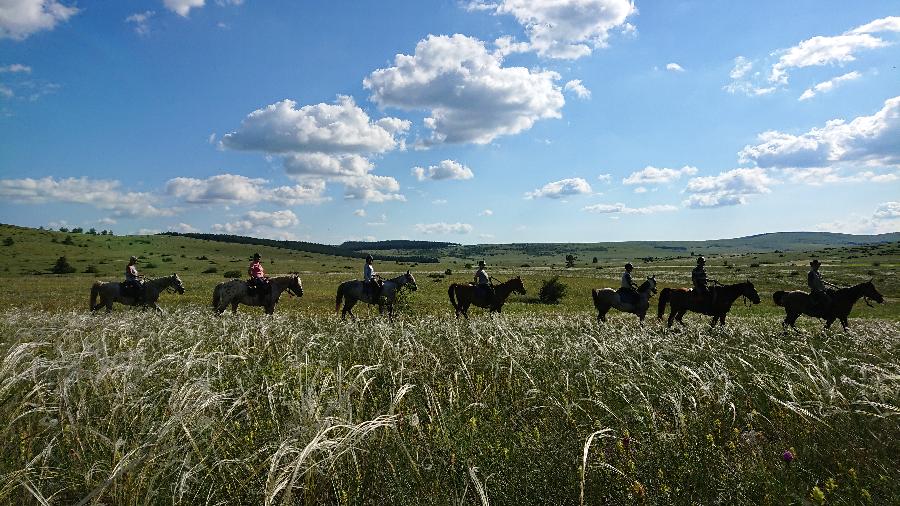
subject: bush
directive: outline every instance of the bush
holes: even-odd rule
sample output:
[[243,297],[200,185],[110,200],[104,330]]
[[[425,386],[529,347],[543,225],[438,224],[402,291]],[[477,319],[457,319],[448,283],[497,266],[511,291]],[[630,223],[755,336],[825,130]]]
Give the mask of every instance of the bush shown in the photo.
[[89,265],[85,268],[84,273],[90,273],[94,274],[99,273],[99,271],[97,267],[93,265]]
[[559,280],[559,276],[554,276],[548,280],[544,281],[539,292],[539,299],[541,303],[548,304],[558,304],[565,295],[567,289],[567,285]]
[[241,272],[237,270],[231,270],[224,272],[223,277],[226,278],[240,278],[241,276]]
[[75,245],[75,244],[71,236],[66,236],[66,237],[62,242],[62,244],[67,245]]
[[216,267],[209,267],[203,271],[201,271],[205,274],[215,273],[219,271],[218,270]]
[[76,272],[76,268],[69,264],[65,256],[61,256],[63,257],[59,257],[55,264],[52,268],[51,271],[56,274],[70,274]]
[[444,274],[448,276],[452,275],[452,270],[448,268],[449,269],[446,269]]
[[6,237],[3,243],[5,247],[6,246],[11,246],[15,244],[15,242],[13,238],[11,237]]

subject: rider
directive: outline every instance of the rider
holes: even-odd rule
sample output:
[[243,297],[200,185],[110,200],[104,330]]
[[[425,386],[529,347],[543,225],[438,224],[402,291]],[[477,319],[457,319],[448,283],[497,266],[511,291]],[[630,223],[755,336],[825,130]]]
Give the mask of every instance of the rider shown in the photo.
[[376,296],[379,294],[382,286],[382,278],[375,272],[373,264],[373,255],[367,254],[365,258],[364,275],[364,285],[367,291]]
[[712,289],[708,286],[708,282],[716,283],[716,281],[708,278],[704,267],[706,262],[704,257],[700,256],[697,260],[697,265],[692,272],[692,281],[694,290],[701,295],[705,300],[709,300],[713,303],[715,303],[716,295],[716,291],[713,286]]
[[136,304],[143,304],[143,282],[142,277],[138,272],[136,266],[138,259],[136,256],[131,256],[128,264],[125,270],[125,285],[126,289],[130,289],[135,294],[134,296]]
[[491,282],[493,278],[486,272],[485,267],[486,265],[484,260],[478,260],[478,268],[474,276],[474,282],[476,286],[483,290],[489,301],[492,301],[494,297],[494,288]]
[[259,253],[254,253],[252,260],[248,268],[249,279],[247,283],[251,296],[255,296],[257,292],[263,293],[268,283],[263,267],[260,262],[261,257]]
[[631,273],[634,268],[630,262],[625,264],[625,271],[622,275],[621,284],[619,291],[621,297],[629,300],[623,300],[623,302],[635,302],[639,300],[639,295],[637,291],[638,285],[633,282]]
[[810,295],[815,305],[824,308],[830,303],[830,297],[826,290],[826,287],[837,288],[837,286],[824,280],[819,270],[821,264],[818,259],[813,259],[810,263],[811,268],[806,279],[811,292]]

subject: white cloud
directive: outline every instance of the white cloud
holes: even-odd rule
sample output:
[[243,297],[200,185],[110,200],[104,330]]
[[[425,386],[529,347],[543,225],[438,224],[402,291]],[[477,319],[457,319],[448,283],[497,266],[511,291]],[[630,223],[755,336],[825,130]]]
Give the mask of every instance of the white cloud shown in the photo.
[[892,201],[880,204],[873,215],[874,218],[879,219],[893,219],[900,218],[900,202]]
[[879,204],[872,215],[864,215],[857,213],[851,213],[845,219],[841,219],[816,225],[817,230],[832,232],[839,232],[857,234],[876,234],[896,232],[900,231],[900,202],[890,201]]
[[406,201],[405,196],[399,193],[400,185],[393,177],[368,174],[367,175],[355,178],[348,178],[344,181],[345,195],[345,199],[354,200],[362,200],[368,202],[380,203],[390,201]]
[[783,171],[791,182],[817,186],[827,184],[862,183],[866,182],[871,183],[888,183],[900,180],[900,173],[894,172],[882,172],[864,171],[858,172],[848,175],[844,175],[840,169],[831,167],[824,167],[820,168],[786,169]]
[[149,10],[139,13],[135,13],[125,18],[125,23],[133,23],[135,32],[141,35],[146,35],[150,32],[149,25],[149,19],[155,15],[155,11]]
[[117,217],[144,217],[171,216],[177,212],[173,209],[156,207],[156,197],[148,193],[122,191],[120,182],[112,180],[93,180],[85,177],[56,179],[52,176],[39,179],[26,178],[22,179],[0,179],[0,197],[10,202],[29,204],[41,204],[53,202],[85,204],[103,210],[110,211]]
[[581,80],[575,79],[577,80],[571,80],[566,83],[564,87],[565,91],[569,92],[573,92],[577,97],[583,99],[587,99],[591,98],[591,91],[584,86]]
[[606,173],[599,175],[597,177],[598,180],[607,184],[610,184],[612,181],[612,174]]
[[472,225],[464,223],[453,223],[437,222],[439,223],[424,224],[420,223],[415,225],[415,230],[420,233],[429,235],[436,234],[467,234],[473,231]]
[[863,25],[836,36],[816,36],[801,42],[795,46],[779,52],[781,58],[772,66],[769,78],[770,83],[787,84],[789,77],[788,69],[849,63],[856,60],[856,53],[863,50],[881,48],[890,45],[890,43],[871,34],[888,31],[900,32],[900,17],[886,17]]
[[472,179],[474,176],[473,172],[466,166],[459,163],[453,160],[442,160],[438,165],[432,165],[427,168],[418,167],[414,167],[411,172],[419,182],[427,179],[436,180],[463,180]]
[[23,73],[30,74],[32,71],[31,67],[26,65],[20,64],[11,64],[4,66],[0,66],[0,73]]
[[223,232],[231,234],[238,233],[254,232],[260,230],[283,229],[295,226],[299,224],[299,220],[295,214],[289,210],[282,210],[273,212],[251,211],[247,213],[240,219],[235,221],[222,224],[215,224],[210,228],[216,232]]
[[312,181],[305,185],[271,187],[267,186],[268,180],[257,178],[250,178],[240,175],[222,174],[203,179],[181,177],[172,179],[167,182],[165,191],[169,195],[193,204],[245,204],[263,201],[275,202],[284,205],[316,204],[328,200],[323,195],[325,188],[324,181]]
[[685,166],[680,169],[658,168],[652,166],[648,166],[643,169],[633,173],[623,179],[623,184],[630,185],[667,184],[677,181],[683,176],[690,176],[696,174],[699,170],[695,167],[689,166]]
[[479,216],[491,216],[495,213],[490,209],[485,209],[479,213]]
[[825,93],[846,82],[860,78],[861,74],[857,71],[853,71],[820,83],[819,83],[804,91],[798,99],[801,101],[810,99],[820,93]]
[[284,160],[284,166],[286,173],[290,175],[303,177],[307,176],[337,178],[347,176],[354,177],[363,176],[369,173],[374,167],[368,159],[362,156],[354,154],[333,155],[322,153],[299,153],[286,156]]
[[758,168],[738,168],[712,176],[696,177],[689,181],[685,190],[690,196],[684,203],[688,206],[694,208],[717,207],[742,204],[746,203],[746,196],[761,194],[770,192],[769,186],[777,182],[762,169]]
[[738,154],[742,162],[754,162],[758,167],[773,168],[797,168],[824,167],[839,164],[897,167],[900,163],[900,118],[900,96],[886,100],[881,110],[870,116],[860,116],[849,122],[839,119],[828,121],[822,128],[815,128],[801,135],[795,135],[774,131],[765,132],[759,135],[760,144],[746,147]]
[[750,73],[755,63],[742,56],[739,56],[734,59],[734,65],[729,75],[732,81],[722,88],[730,94],[743,94],[749,96],[760,96],[769,94],[775,91],[776,87],[762,85],[763,78],[760,72],[756,72]]
[[526,199],[531,199],[543,197],[557,199],[573,195],[592,193],[592,189],[588,182],[582,178],[568,178],[557,181],[548,183],[541,188],[525,194]]
[[678,210],[678,206],[668,205],[654,205],[643,207],[633,208],[629,207],[622,203],[615,203],[613,204],[596,204],[583,207],[582,210],[588,212],[602,214],[639,214],[643,215],[652,214],[663,212],[670,212]]
[[358,209],[354,211],[353,214],[358,217],[365,217],[367,214],[365,209]]
[[638,193],[639,194],[648,192],[648,190],[647,188],[642,186],[639,186],[634,188],[634,193]]
[[98,224],[103,225],[112,225],[117,224],[117,220],[107,217],[105,217],[98,220],[97,221]]
[[434,205],[444,205],[448,203],[448,200],[444,199],[436,199],[431,202]]
[[685,70],[682,66],[677,63],[671,62],[673,63],[668,63],[665,68],[669,71],[676,72],[684,72]]
[[540,119],[561,117],[560,110],[565,102],[560,89],[554,82],[561,77],[556,72],[530,70],[523,67],[503,67],[501,58],[487,52],[482,41],[457,34],[452,36],[429,36],[417,44],[414,56],[397,54],[393,66],[375,71],[363,80],[364,87],[372,92],[371,100],[382,107],[395,107],[406,110],[427,110],[431,114],[423,122],[431,132],[430,138],[421,142],[426,145],[445,143],[466,143],[487,144],[498,136],[516,134],[530,128]]
[[733,80],[741,79],[746,76],[753,67],[753,63],[743,56],[739,56],[734,59],[734,66],[731,71],[729,75]]
[[187,17],[192,8],[202,8],[205,4],[205,0],[163,0],[164,6],[169,10],[183,17]]
[[168,227],[169,231],[181,233],[197,233],[201,231],[189,224],[181,222],[175,225]]
[[635,28],[626,22],[626,19],[637,11],[631,0],[502,0],[496,3],[476,2],[470,3],[470,10],[490,10],[497,14],[510,14],[523,26],[529,38],[530,49],[536,51],[539,55],[552,58],[575,59],[592,54],[593,49],[606,47],[610,31],[617,28],[633,32]]
[[65,5],[56,0],[1,0],[0,5],[0,39],[7,38],[18,40],[23,40],[35,33],[42,30],[51,30],[59,23],[64,22],[80,11],[76,7]]

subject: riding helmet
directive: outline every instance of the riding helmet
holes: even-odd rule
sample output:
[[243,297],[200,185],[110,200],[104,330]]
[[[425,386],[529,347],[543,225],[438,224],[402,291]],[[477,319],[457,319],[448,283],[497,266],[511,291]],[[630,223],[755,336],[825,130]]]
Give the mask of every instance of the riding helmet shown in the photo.
[[699,256],[697,260],[697,264],[701,264],[706,262],[705,258],[703,256]]
[[630,263],[626,263],[625,266],[624,266],[626,270],[632,270],[634,268],[632,264],[629,262]]
[[367,262],[372,261],[374,260],[371,254],[367,254],[365,258],[365,259]]
[[811,266],[817,266],[821,265],[821,264],[818,259],[813,259],[810,263]]
[[255,260],[259,260],[261,257],[259,253],[257,252],[256,254],[255,252],[252,258]]
[[484,267],[486,265],[484,260],[479,260],[478,262],[478,266],[480,267]]
[[131,256],[130,259],[130,261],[135,262],[139,259],[135,256]]

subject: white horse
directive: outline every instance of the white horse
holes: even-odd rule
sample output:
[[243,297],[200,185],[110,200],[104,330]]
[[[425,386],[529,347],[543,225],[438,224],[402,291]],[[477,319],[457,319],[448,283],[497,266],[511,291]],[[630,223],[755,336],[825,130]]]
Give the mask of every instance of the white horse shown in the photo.
[[348,314],[352,316],[352,309],[355,304],[360,301],[370,304],[379,305],[379,314],[383,314],[386,305],[388,309],[389,319],[393,317],[393,305],[400,289],[407,284],[413,292],[418,289],[413,275],[408,271],[406,273],[392,279],[384,281],[380,293],[375,294],[365,289],[364,281],[357,280],[345,281],[338,286],[336,297],[336,312],[341,311],[341,303],[343,298],[344,306],[341,315],[342,320]]
[[619,293],[615,290],[611,288],[593,289],[592,294],[595,307],[598,311],[598,321],[606,322],[606,315],[610,308],[615,308],[621,311],[632,313],[638,315],[642,324],[649,307],[649,300],[652,295],[656,293],[656,285],[655,276],[650,276],[638,289],[639,300],[635,304],[622,302]]
[[282,293],[286,290],[298,297],[302,297],[303,293],[302,282],[297,274],[269,278],[269,290],[252,295],[248,291],[247,282],[241,279],[234,279],[219,283],[214,289],[212,306],[215,311],[222,314],[228,305],[232,305],[232,313],[236,314],[239,303],[250,306],[264,306],[266,314],[273,314],[276,306]]
[[[91,286],[90,305],[91,311],[96,311],[105,305],[108,313],[112,311],[113,303],[118,302],[122,304],[132,306],[139,305],[145,307],[151,307],[162,313],[161,308],[156,304],[161,292],[172,289],[183,295],[185,291],[182,282],[176,273],[165,277],[147,280],[142,283],[143,299],[140,303],[129,293],[125,290],[122,282],[111,282],[97,281]],[[96,303],[99,295],[100,302]]]

